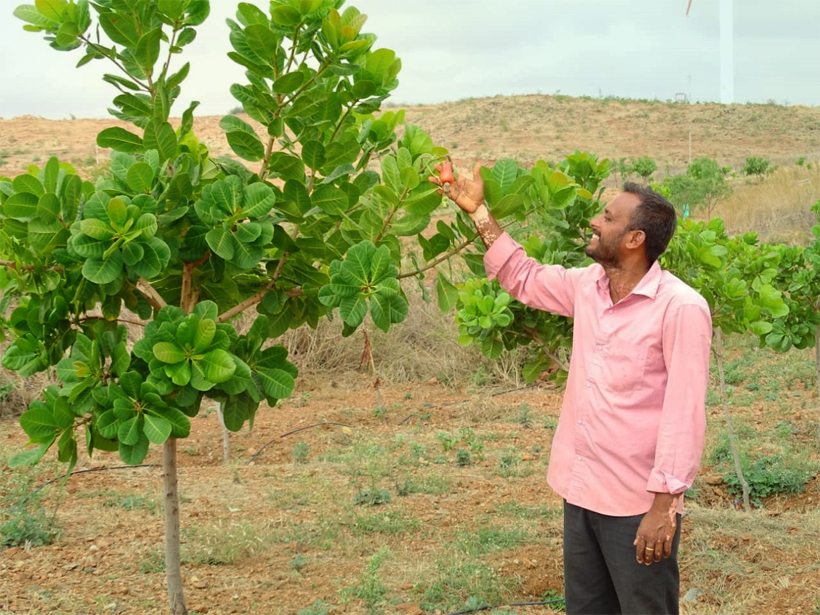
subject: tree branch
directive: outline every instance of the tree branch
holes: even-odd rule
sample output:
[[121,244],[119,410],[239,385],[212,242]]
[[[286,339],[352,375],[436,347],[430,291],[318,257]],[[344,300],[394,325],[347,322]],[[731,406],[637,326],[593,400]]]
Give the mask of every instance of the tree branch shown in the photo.
[[434,267],[462,251],[476,240],[479,237],[477,236],[465,241],[452,250],[438,257],[429,263],[415,271],[401,274],[397,276],[397,279],[402,279],[416,276]]
[[182,284],[181,293],[180,306],[186,313],[190,313],[191,309],[195,302],[195,298],[192,292],[192,280],[193,272],[195,268],[209,259],[211,255],[210,252],[206,252],[201,258],[193,262],[183,264]]
[[569,371],[569,367],[548,348],[541,338],[538,332],[534,328],[523,326],[523,328],[536,343],[540,346],[544,353],[565,371]]
[[142,327],[146,327],[149,322],[140,320],[135,320],[124,318],[109,319],[104,317],[90,316],[86,316],[78,320],[79,324],[83,322],[100,320],[108,322],[116,322],[130,324]]
[[[0,261],[0,266],[5,267],[17,271],[32,271],[41,267],[32,265],[26,265],[18,266],[16,262],[12,261]],[[42,270],[51,270],[55,271],[60,272],[64,271],[64,267],[60,266],[42,266]]]
[[140,278],[137,283],[136,288],[148,301],[155,310],[159,310],[162,308],[168,306],[166,302],[147,280]]
[[171,40],[170,43],[168,56],[160,78],[164,81],[167,76],[167,73],[169,69],[173,54],[170,49],[174,47],[176,40],[178,32],[177,27],[177,23],[175,22]]

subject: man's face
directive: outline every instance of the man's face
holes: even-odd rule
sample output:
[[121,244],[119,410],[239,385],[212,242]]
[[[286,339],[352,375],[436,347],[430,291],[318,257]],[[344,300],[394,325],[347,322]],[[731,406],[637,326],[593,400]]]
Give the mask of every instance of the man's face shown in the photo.
[[627,251],[627,244],[630,225],[634,212],[640,201],[636,195],[629,193],[621,193],[607,205],[603,212],[589,223],[594,234],[585,250],[586,255],[592,258],[601,265],[607,266],[618,267]]

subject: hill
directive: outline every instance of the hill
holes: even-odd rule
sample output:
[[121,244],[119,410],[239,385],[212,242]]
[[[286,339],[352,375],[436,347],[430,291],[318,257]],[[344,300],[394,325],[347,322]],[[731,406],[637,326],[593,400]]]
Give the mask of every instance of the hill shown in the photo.
[[[691,129],[692,157],[707,156],[718,159],[722,165],[740,166],[749,155],[765,156],[775,163],[793,162],[800,157],[815,158],[820,154],[820,108],[799,106],[694,104],[616,99],[575,98],[559,95],[527,95],[463,100],[435,105],[407,107],[407,121],[421,126],[432,135],[434,141],[447,147],[456,162],[489,161],[510,156],[525,166],[540,158],[555,160],[577,149],[590,151],[615,160],[646,155],[656,159],[660,172],[680,172],[689,160],[689,135]],[[10,176],[23,171],[27,165],[55,155],[80,167],[89,167],[106,158],[96,150],[95,135],[105,127],[124,124],[113,119],[48,120],[31,115],[0,120],[0,173]],[[196,117],[196,133],[216,155],[230,153],[222,131],[218,125],[221,116]]]

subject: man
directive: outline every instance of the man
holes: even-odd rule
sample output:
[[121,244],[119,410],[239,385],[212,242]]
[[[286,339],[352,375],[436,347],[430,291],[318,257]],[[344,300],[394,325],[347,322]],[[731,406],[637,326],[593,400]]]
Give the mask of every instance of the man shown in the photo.
[[486,273],[517,299],[528,306],[574,318],[573,348],[566,393],[551,452],[548,482],[564,500],[564,565],[566,606],[568,614],[679,613],[679,576],[677,557],[684,492],[691,486],[699,465],[705,434],[705,404],[712,328],[708,304],[698,293],[659,266],[657,259],[665,251],[677,225],[673,205],[652,190],[631,183],[590,223],[593,234],[585,253],[597,262],[587,268],[568,269],[536,263],[494,220],[484,202],[483,184],[476,164],[473,181],[459,175],[450,186],[442,186],[439,178],[431,177],[473,221],[487,249],[485,260]]

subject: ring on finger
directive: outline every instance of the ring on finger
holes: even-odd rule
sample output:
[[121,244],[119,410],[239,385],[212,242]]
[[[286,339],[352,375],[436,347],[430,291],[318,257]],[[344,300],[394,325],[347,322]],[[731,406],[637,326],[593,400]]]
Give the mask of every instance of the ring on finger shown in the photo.
[[645,550],[648,551],[654,551],[654,548],[650,547],[646,547]]

